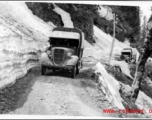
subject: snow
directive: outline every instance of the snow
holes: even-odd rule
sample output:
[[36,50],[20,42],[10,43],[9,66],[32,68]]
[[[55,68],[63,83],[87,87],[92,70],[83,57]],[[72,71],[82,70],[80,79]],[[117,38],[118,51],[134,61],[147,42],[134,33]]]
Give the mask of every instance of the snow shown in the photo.
[[85,41],[84,42],[84,48],[83,57],[87,57],[91,56],[97,60],[100,60],[101,56],[102,58],[101,50],[95,46],[91,45],[89,42]]
[[53,31],[51,36],[53,37],[60,38],[64,38],[75,39],[79,39],[80,38],[80,34],[79,33],[75,33],[62,31]]
[[[143,109],[145,114],[149,116],[152,116],[152,114],[148,112],[150,111],[148,110],[151,110],[152,106],[152,99],[143,92],[141,91],[140,90],[137,98],[137,99],[135,103],[139,109]],[[123,87],[123,91],[126,93],[127,93],[132,89],[131,86],[124,84],[120,82],[121,83]],[[147,85],[148,85],[151,86],[151,88],[152,83],[150,79],[150,82],[149,85],[148,82],[147,81]],[[149,79],[151,78],[146,78],[146,81]]]
[[69,13],[66,12],[60,8],[56,5],[54,3],[55,8],[54,11],[61,16],[62,20],[64,23],[64,27],[74,28],[73,23],[71,20],[71,15],[70,17]]
[[[107,53],[110,53],[111,46],[113,38],[113,37],[108,34],[105,33],[100,29],[96,26],[94,26],[94,34],[97,39],[97,43],[95,44],[97,45]],[[121,50],[124,48],[130,48],[130,46],[128,44],[124,43],[123,43],[119,41],[115,38],[116,39],[115,42],[114,46],[114,50],[113,54],[117,53],[118,51],[119,53],[120,55]]]
[[[91,62],[95,60],[95,61],[99,61],[103,60],[107,62],[108,59],[109,61],[109,55],[113,38],[109,35],[105,33],[101,30],[98,27],[94,26],[94,36],[96,40],[96,44],[92,45],[85,40],[84,41],[84,49],[83,58],[92,58],[92,61],[88,61]],[[107,99],[120,109],[124,109],[124,107],[121,100],[123,99],[120,96],[119,90],[120,86],[119,87],[119,82],[112,77],[112,76],[108,74],[104,67],[99,63],[97,63],[96,66],[96,73],[100,73],[101,74],[99,78],[100,79],[101,87],[102,91],[106,94]],[[61,17],[63,21],[64,25],[64,27],[68,27],[73,28],[73,26],[70,15],[62,10],[58,7],[56,7],[55,10]],[[116,38],[113,53],[113,58],[114,60],[114,55],[120,55],[123,48],[131,48],[129,43],[127,41],[123,42],[125,43],[119,42]],[[127,63],[123,61],[120,61],[112,60],[111,64],[114,65],[119,65],[123,73],[133,79],[131,75],[130,76],[130,71]],[[136,52],[132,52],[136,55],[138,54],[137,51],[133,50]]]
[[96,69],[95,73],[97,74],[100,73],[99,78],[101,84],[100,88],[101,86],[102,91],[106,94],[106,98],[112,103],[120,109],[124,109],[124,106],[123,106],[121,97],[119,92],[120,86],[118,81],[110,75],[109,76],[109,72],[108,74],[105,68],[104,68],[102,64],[98,62],[95,67],[95,71]]
[[[51,23],[46,23],[37,17],[33,15],[31,11],[29,10],[24,2],[14,2],[8,1],[10,2],[0,2],[0,9],[1,7],[0,14],[0,59],[0,89],[12,84],[15,83],[16,79],[18,79],[24,76],[30,68],[34,67],[39,65],[38,60],[39,59],[37,53],[45,50],[49,45],[47,41],[51,35],[54,25]],[[32,52],[36,54],[35,55],[30,53]],[[32,61],[32,60],[36,60],[37,62]]]
[[[103,60],[108,62],[111,48],[112,40],[113,42],[113,37],[108,34],[105,33],[100,29],[96,26],[94,26],[94,34],[96,42],[95,47],[95,48],[99,48],[98,49],[97,53],[101,55],[98,55],[99,58],[97,59],[103,59]],[[128,64],[124,61],[119,61],[115,60],[115,56],[120,56],[121,54],[121,50],[122,52],[123,48],[131,48],[130,44],[127,42],[129,41],[121,42],[116,39],[115,40],[112,56],[110,63],[110,64],[114,66],[116,65],[120,66],[121,69],[124,74],[133,79],[131,75],[130,76],[130,72]],[[138,49],[132,48],[133,52],[133,55],[136,55],[136,63],[138,60],[139,56],[139,52],[136,50]]]
[[[113,38],[108,34],[105,33],[101,30],[98,27],[94,26],[94,34],[96,41],[97,42],[93,45],[92,45],[85,40],[84,43],[84,53],[83,57],[86,58],[88,57],[89,58],[93,61],[98,61],[103,60],[107,61],[109,57],[110,50]],[[107,72],[103,65],[99,62],[98,62],[95,67],[96,71],[94,72],[99,75],[99,83],[100,81],[102,91],[106,94],[107,99],[120,109],[124,109],[124,107],[122,103],[122,99],[119,92],[120,86],[119,82],[113,77],[109,74]],[[119,65],[123,73],[133,79],[130,73],[129,67],[127,63],[123,61],[117,61],[114,59],[114,55],[120,55],[123,48],[131,48],[129,42],[127,41],[123,42],[120,42],[116,39],[115,41],[113,53],[113,59],[111,62],[112,65]],[[151,98],[150,98],[142,92],[140,90],[139,96],[136,103],[139,108],[143,109],[143,108],[147,110],[151,109],[152,103]],[[54,10],[56,12],[61,15],[61,17],[64,23],[64,27],[68,27],[73,28],[73,23],[72,23],[70,15],[58,7],[56,6]],[[138,53],[137,49],[132,48],[133,50],[133,55],[136,55],[137,61],[139,57],[139,51]],[[145,101],[145,98],[149,105],[150,106],[146,106],[144,105]],[[100,12],[101,16],[104,17],[103,14],[105,11]],[[107,17],[108,20],[112,19],[112,17]]]
[[[19,28],[23,26],[23,27],[27,26],[25,27],[29,29],[34,33],[32,34],[36,34],[37,38],[39,37],[44,39],[44,37],[39,36],[42,34],[45,35],[48,37],[50,36],[52,30],[51,27],[50,27],[46,24],[40,19],[32,14],[32,13],[27,7],[24,2],[12,2],[8,1],[10,2],[2,2],[0,3],[0,7],[4,9],[1,9],[0,13],[1,17],[6,20],[6,21],[10,23],[10,22],[13,23],[13,27],[15,28],[17,27]],[[28,33],[28,30],[26,31],[28,35],[32,33]],[[38,34],[40,32],[41,34]],[[41,21],[39,22],[36,21]],[[46,38],[45,40],[47,40]]]
[[[62,21],[64,25],[64,27],[70,28],[74,28],[73,21],[72,23],[70,14],[60,8],[56,5],[54,3],[55,8],[54,11],[61,16]],[[60,36],[69,38],[70,37],[72,36],[68,34],[70,33],[65,33],[67,34],[66,36],[64,31],[63,34],[60,30]],[[84,48],[84,42],[86,41],[84,37],[84,34],[81,30],[82,34],[82,43],[81,48]],[[76,33],[71,33],[73,34],[78,34]],[[75,37],[76,35],[73,36]]]
[[[124,109],[124,106],[122,104],[121,100],[122,100],[119,93],[119,84],[112,76],[108,74],[104,67],[99,63],[97,63],[96,66],[96,72],[99,72],[103,75],[101,76],[100,77],[100,81],[102,84],[101,89],[105,92],[107,99],[119,108],[122,109]],[[108,46],[109,48],[109,43],[112,42],[108,39],[111,38],[111,37],[103,33],[100,29],[95,26],[94,25],[95,36],[99,38],[100,39],[97,44],[100,46],[93,46],[85,40],[84,41],[84,53],[83,57],[87,57],[92,56],[97,60],[101,59],[102,55],[101,53],[107,49]],[[63,21],[64,25],[64,27],[70,27],[72,28],[71,22],[72,22],[69,14],[65,12],[58,7],[56,7],[55,10],[61,17]],[[126,46],[123,44],[121,44],[117,39],[116,43],[119,46],[123,45]],[[102,46],[103,50],[102,52],[101,48]]]
[[[38,55],[34,55],[30,54],[31,52],[38,53],[38,51],[44,51],[48,45],[47,41],[52,34],[52,30],[55,26],[50,22],[46,23],[32,14],[32,13],[27,7],[24,2],[12,2],[0,2],[0,9],[1,7],[0,14],[0,53],[0,89],[5,87],[11,84],[15,83],[16,79],[23,77],[27,72],[31,68],[38,65],[38,62],[33,62],[29,60],[39,60]],[[98,27],[94,26],[94,34],[96,42],[93,46],[84,39],[84,53],[83,57],[92,57],[94,61],[99,61],[103,60],[107,61],[109,58],[110,48],[112,43],[113,37],[105,33],[101,30]],[[118,81],[110,75],[108,74],[103,65],[98,62],[96,65],[96,73],[100,73],[99,79],[102,85],[101,88],[106,95],[107,99],[118,107],[118,108],[123,109],[122,100],[120,96],[119,91],[120,86]],[[61,17],[64,23],[64,27],[68,27],[73,28],[73,23],[69,14],[61,9],[55,5],[54,11],[61,15]],[[114,47],[113,55],[120,55],[120,51],[124,48],[131,48],[127,41],[123,42],[125,43],[120,42],[116,39]],[[113,56],[113,60],[111,62],[112,65],[119,65],[123,73],[130,77],[131,77],[129,69],[128,64],[123,61],[116,61]],[[136,103],[139,107],[149,109],[151,108],[148,106],[144,106],[145,98],[151,106],[152,105],[151,98],[150,98],[140,91],[139,97],[137,103]],[[139,54],[135,48],[133,53],[137,55],[137,59],[139,56]],[[138,103],[142,103],[142,105]]]
[[141,109],[144,109],[146,115],[148,115],[152,116],[152,115],[149,111],[150,109],[152,113],[152,99],[143,92],[141,90],[138,95],[138,97],[135,104]]
[[120,61],[112,60],[111,59],[110,64],[114,66],[117,65],[115,66],[120,66],[120,67],[122,71],[122,73],[123,73],[132,79],[134,78],[131,76],[128,64],[124,61]]

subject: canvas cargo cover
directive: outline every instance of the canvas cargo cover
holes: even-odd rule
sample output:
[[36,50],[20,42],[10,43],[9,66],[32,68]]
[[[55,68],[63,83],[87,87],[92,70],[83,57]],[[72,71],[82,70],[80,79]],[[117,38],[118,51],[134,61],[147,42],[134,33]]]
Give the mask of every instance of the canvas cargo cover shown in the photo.
[[129,49],[125,50],[127,49],[123,49],[122,52],[131,52],[131,50]]
[[60,38],[64,38],[75,39],[79,39],[80,37],[79,33],[72,32],[58,31],[54,31],[53,30],[52,35],[51,37]]
[[[51,37],[56,38],[63,38],[76,39],[80,39],[80,34],[75,32],[71,32],[61,31],[53,31]],[[81,48],[84,48],[84,43],[85,37],[84,39],[84,34],[82,31],[82,43]]]

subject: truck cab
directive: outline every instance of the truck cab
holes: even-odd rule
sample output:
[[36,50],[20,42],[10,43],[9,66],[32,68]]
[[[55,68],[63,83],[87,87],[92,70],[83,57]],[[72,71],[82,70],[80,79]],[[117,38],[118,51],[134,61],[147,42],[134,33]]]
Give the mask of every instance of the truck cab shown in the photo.
[[133,57],[132,49],[130,48],[124,48],[121,52],[121,54],[120,59],[123,60],[124,60],[128,63],[130,63],[132,61]]

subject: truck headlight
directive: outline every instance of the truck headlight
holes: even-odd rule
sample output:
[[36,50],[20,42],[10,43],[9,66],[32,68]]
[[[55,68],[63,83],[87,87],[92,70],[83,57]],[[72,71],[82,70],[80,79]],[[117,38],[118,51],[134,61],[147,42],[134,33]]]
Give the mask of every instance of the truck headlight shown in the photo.
[[51,55],[51,51],[49,49],[47,52],[48,55]]
[[69,51],[67,54],[68,57],[71,57],[72,55],[71,51],[70,53]]

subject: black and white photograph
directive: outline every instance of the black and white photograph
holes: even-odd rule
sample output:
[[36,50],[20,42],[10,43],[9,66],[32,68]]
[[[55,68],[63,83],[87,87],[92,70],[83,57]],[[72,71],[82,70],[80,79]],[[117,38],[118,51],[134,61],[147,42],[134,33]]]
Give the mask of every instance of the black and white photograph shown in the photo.
[[136,1],[89,1],[0,1],[0,119],[7,118],[50,118],[83,118],[103,119],[110,118],[114,119],[119,118],[152,118],[152,2]]

